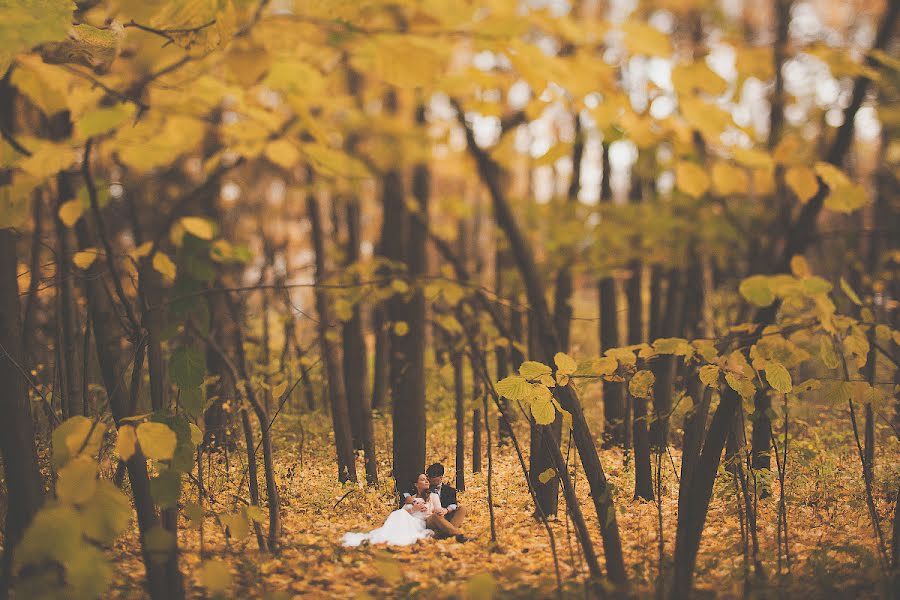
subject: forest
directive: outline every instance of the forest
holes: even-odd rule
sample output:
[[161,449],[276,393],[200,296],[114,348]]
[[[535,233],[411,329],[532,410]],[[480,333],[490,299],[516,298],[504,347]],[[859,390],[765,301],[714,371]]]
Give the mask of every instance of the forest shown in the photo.
[[570,599],[853,598],[900,599],[900,42],[895,0],[0,0],[0,600],[64,599],[307,598]]

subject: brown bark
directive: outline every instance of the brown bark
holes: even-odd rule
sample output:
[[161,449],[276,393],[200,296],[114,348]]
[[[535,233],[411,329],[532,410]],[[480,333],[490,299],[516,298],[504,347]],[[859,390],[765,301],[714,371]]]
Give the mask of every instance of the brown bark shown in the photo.
[[4,382],[0,398],[0,441],[6,486],[7,506],[4,536],[3,568],[0,577],[0,597],[6,597],[11,580],[14,550],[43,501],[43,485],[38,467],[34,444],[34,434],[30,404],[24,379],[19,301],[18,297],[16,237],[12,229],[0,229],[0,381]]
[[[465,122],[463,111],[457,105],[458,117],[465,130],[469,152],[475,160],[481,179],[490,192],[497,224],[504,232],[509,242],[518,269],[523,282],[530,307],[537,320],[537,330],[540,335],[540,347],[544,354],[536,357],[551,365],[552,357],[561,347],[546,301],[544,285],[538,273],[534,256],[520,229],[510,206],[500,186],[499,167],[476,143],[472,132]],[[585,471],[597,513],[604,544],[608,577],[616,586],[627,586],[627,578],[613,501],[594,441],[576,393],[571,386],[555,388],[555,394],[562,407],[572,415],[574,437]]]
[[[367,354],[363,333],[362,308],[359,302],[353,305],[351,319],[344,324],[342,332],[343,342],[343,372],[348,404],[351,416],[351,427],[354,431],[354,439],[357,435],[360,440],[354,442],[354,446],[363,449],[367,484],[377,484],[377,465],[374,443],[374,430],[370,400],[367,389]],[[358,198],[349,198],[346,207],[346,215],[348,236],[347,245],[347,267],[360,259],[360,206]]]
[[464,368],[463,353],[455,352],[451,357],[454,375],[454,389],[456,432],[455,467],[456,471],[455,486],[457,490],[461,492],[465,490],[465,402],[464,375]]
[[473,411],[472,421],[473,425],[472,463],[472,473],[480,473],[482,470],[481,427],[482,429],[481,416],[481,410],[476,407]]
[[[329,298],[324,289],[318,287],[315,294],[318,317],[317,327],[322,358],[325,366],[329,401],[331,409],[336,448],[339,481],[357,481],[357,477],[354,457],[347,399],[344,387],[340,349],[328,337],[328,331],[333,322]],[[324,239],[319,204],[313,192],[307,196],[307,211],[312,230],[316,269],[316,282],[321,283],[326,275]]]

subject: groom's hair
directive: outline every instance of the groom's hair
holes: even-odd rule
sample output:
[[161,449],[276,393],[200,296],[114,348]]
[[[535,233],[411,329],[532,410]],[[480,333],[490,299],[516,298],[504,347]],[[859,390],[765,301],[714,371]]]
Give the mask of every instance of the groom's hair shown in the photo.
[[426,474],[429,478],[432,477],[443,476],[445,471],[444,466],[440,463],[434,463],[429,466],[426,470]]

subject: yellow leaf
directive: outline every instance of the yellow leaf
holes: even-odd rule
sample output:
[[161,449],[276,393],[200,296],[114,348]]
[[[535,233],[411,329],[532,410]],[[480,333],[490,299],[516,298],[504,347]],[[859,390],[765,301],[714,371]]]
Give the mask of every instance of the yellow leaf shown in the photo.
[[287,389],[288,385],[288,381],[283,381],[275,387],[272,391],[272,396],[276,399],[280,399]]
[[147,457],[157,460],[171,460],[174,455],[177,444],[177,440],[176,433],[168,426],[162,423],[152,422],[140,423],[136,431],[138,441],[143,452]]
[[790,261],[790,267],[792,272],[796,277],[801,278],[807,277],[811,274],[809,266],[805,258],[801,255],[794,255]]
[[850,213],[864,206],[868,200],[868,194],[864,186],[859,184],[850,184],[834,187],[832,188],[825,200],[824,204],[827,209],[843,213]]
[[827,185],[832,189],[851,185],[850,179],[840,169],[829,163],[825,162],[817,162],[814,167],[815,173],[824,180]]
[[184,217],[179,221],[184,230],[196,237],[203,240],[212,240],[215,234],[215,227],[209,220],[198,217]]
[[541,472],[538,478],[541,484],[545,484],[547,483],[556,476],[556,470],[551,467]]
[[680,94],[693,94],[698,91],[717,96],[723,94],[727,89],[728,83],[712,70],[703,60],[688,64],[676,66],[672,71],[671,77],[674,88]]
[[669,57],[672,53],[672,45],[668,35],[645,23],[633,19],[624,23],[621,27],[624,37],[623,41],[627,49],[633,54],[643,54],[652,56]]
[[819,185],[815,173],[807,167],[799,166],[795,166],[789,168],[785,173],[785,182],[798,198],[801,203],[805,203],[817,193]]
[[157,252],[153,257],[152,262],[154,269],[164,276],[168,281],[174,281],[177,271],[176,266],[172,260],[165,254],[161,252]]
[[137,436],[134,427],[129,425],[124,425],[119,428],[116,444],[116,452],[123,461],[127,461],[133,456],[136,449]]
[[713,187],[717,195],[724,196],[730,196],[736,194],[746,194],[749,189],[749,178],[745,170],[734,166],[728,163],[720,161],[713,166],[712,175],[712,179]]
[[18,166],[27,173],[39,179],[47,178],[71,166],[77,158],[77,152],[67,145],[44,142],[31,148],[33,155],[19,162]]
[[58,214],[61,221],[68,227],[73,227],[74,225],[82,215],[85,207],[79,199],[74,199],[64,203],[60,206]]
[[75,253],[72,258],[73,263],[80,269],[87,269],[92,265],[101,252],[95,248],[88,248],[86,249]]
[[436,80],[444,72],[445,58],[437,49],[433,41],[414,37],[409,35],[379,35],[373,40],[374,62],[374,75],[383,81],[399,87],[414,88],[428,85]]
[[708,189],[710,185],[710,180],[703,168],[693,162],[681,161],[676,166],[676,186],[683,192],[695,198],[702,196]]
[[224,561],[215,559],[206,561],[202,564],[199,570],[199,580],[201,585],[211,592],[216,593],[221,593],[226,591],[231,585],[232,580],[228,564]]
[[153,242],[145,242],[130,252],[129,254],[135,261],[148,255],[153,246]]
[[393,328],[394,334],[401,337],[406,335],[409,331],[409,325],[404,321],[395,322]]
[[570,356],[563,352],[557,352],[554,357],[554,360],[557,367],[557,373],[564,375],[574,374],[577,369],[577,362]]
[[300,160],[301,156],[299,151],[295,145],[286,139],[279,139],[269,143],[265,148],[264,153],[267,159],[273,163],[287,170],[294,168]]
[[96,490],[97,484],[97,463],[88,456],[77,456],[59,471],[59,476],[56,486],[57,497],[61,502],[69,504],[83,504],[92,498]]
[[317,143],[304,143],[301,149],[303,154],[317,172],[324,175],[331,176],[358,178],[368,177],[369,172],[365,165],[357,159],[342,151]]

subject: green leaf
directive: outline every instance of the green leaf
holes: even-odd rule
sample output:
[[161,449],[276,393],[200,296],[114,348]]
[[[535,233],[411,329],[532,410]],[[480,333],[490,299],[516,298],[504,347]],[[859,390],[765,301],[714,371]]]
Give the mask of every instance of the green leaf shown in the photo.
[[74,443],[79,437],[83,442],[91,425],[91,420],[86,417],[80,415],[69,418],[61,424],[53,431],[52,438],[53,451],[52,462],[54,468],[59,469],[71,459],[73,454],[80,446],[80,444],[75,447],[74,451],[70,449],[69,438],[71,437]]
[[754,275],[743,280],[739,287],[739,292],[746,300],[759,307],[765,307],[771,305],[775,299],[775,295],[770,287],[768,278],[761,275]]
[[174,454],[177,443],[177,437],[175,432],[168,426],[161,423],[147,422],[140,424],[137,428],[137,437],[142,451],[149,458],[160,460],[171,460]]
[[498,394],[511,400],[527,401],[531,394],[531,386],[525,378],[520,376],[513,375],[505,378],[498,382],[495,387]]
[[652,371],[644,369],[636,372],[629,382],[629,391],[634,397],[641,398],[650,398],[652,395],[652,389],[655,382],[655,377]]
[[185,411],[191,416],[196,418],[202,415],[206,404],[205,389],[202,385],[198,387],[193,387],[181,388],[179,398],[179,402]]
[[835,351],[831,338],[826,336],[821,338],[820,343],[820,357],[825,366],[830,369],[834,369],[840,366],[840,360]]
[[553,423],[556,417],[556,409],[551,401],[533,401],[530,407],[532,415],[535,421],[539,425],[548,425]]
[[539,362],[530,360],[528,361],[524,361],[519,368],[519,374],[523,377],[529,380],[534,380],[539,379],[541,375],[553,373],[551,367]]
[[768,362],[765,366],[765,373],[766,379],[771,387],[775,390],[781,393],[787,393],[791,391],[793,387],[790,373],[781,363],[773,362]]
[[159,506],[163,508],[171,508],[176,507],[180,496],[181,486],[181,477],[178,471],[172,468],[163,471],[159,476],[155,477],[150,480],[150,488],[152,497]]
[[831,291],[833,287],[831,283],[820,277],[816,276],[813,276],[802,279],[801,284],[803,291],[806,295],[813,296],[821,294],[826,294]]
[[182,346],[173,352],[169,361],[169,371],[172,381],[180,388],[196,388],[202,385],[206,371],[205,353],[196,347]]
[[862,302],[857,294],[843,276],[841,277],[839,282],[841,288],[851,301],[858,306],[862,306]]

